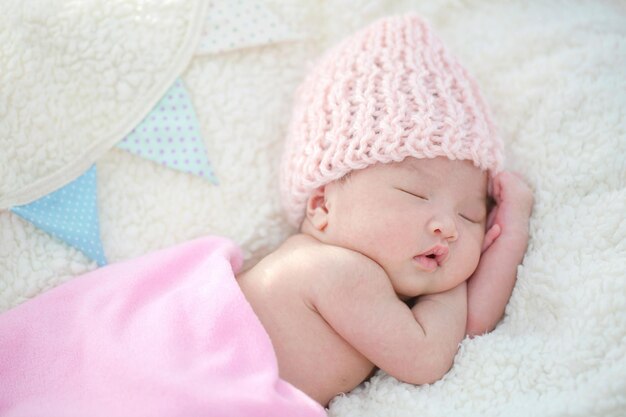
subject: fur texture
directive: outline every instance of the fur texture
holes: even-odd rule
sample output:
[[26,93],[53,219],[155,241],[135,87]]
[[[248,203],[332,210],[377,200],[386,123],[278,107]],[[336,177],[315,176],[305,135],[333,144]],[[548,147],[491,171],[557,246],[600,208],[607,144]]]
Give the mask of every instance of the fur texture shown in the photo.
[[[626,412],[626,175],[626,77],[626,12],[623,3],[576,1],[534,2],[492,2],[479,0],[413,1],[329,1],[315,9],[314,2],[275,2],[269,5],[291,26],[308,34],[307,40],[273,44],[215,55],[193,57],[182,76],[192,95],[213,167],[220,181],[218,188],[201,179],[163,168],[113,148],[98,160],[99,202],[103,243],[109,261],[115,262],[207,234],[226,235],[241,244],[249,266],[293,233],[280,210],[278,179],[279,158],[291,112],[293,93],[314,59],[340,39],[384,15],[414,11],[426,18],[451,50],[477,79],[506,147],[507,168],[522,172],[534,189],[536,202],[531,220],[531,241],[504,319],[492,333],[463,342],[453,367],[444,379],[430,386],[407,386],[380,372],[353,392],[332,401],[329,412],[332,417],[415,416],[623,416]],[[4,210],[0,214],[0,307],[5,310],[96,266],[77,252]],[[44,94],[58,94],[55,85],[41,86],[33,75],[32,88]],[[41,150],[24,142],[18,154],[24,160]],[[0,101],[1,125],[5,126],[7,110],[15,101]],[[77,122],[67,109],[56,109],[67,125]],[[101,111],[112,111],[118,103],[115,99],[101,103]],[[54,137],[43,120],[40,129]],[[15,50],[11,56],[29,62]],[[146,37],[148,47],[158,47]]]

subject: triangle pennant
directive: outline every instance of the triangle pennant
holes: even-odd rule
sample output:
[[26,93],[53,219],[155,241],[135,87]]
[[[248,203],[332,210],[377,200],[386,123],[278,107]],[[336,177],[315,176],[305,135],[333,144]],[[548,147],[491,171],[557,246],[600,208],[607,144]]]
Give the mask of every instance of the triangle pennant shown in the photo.
[[253,47],[297,40],[305,38],[303,34],[292,30],[265,2],[257,0],[242,2],[233,2],[229,0],[213,1],[204,23],[201,38],[196,54],[212,54]]
[[198,121],[189,94],[179,78],[150,113],[132,132],[115,146],[139,156],[156,162],[167,167],[202,177],[217,185],[218,181],[211,167],[200,131]]
[[91,259],[95,260],[99,266],[107,265],[107,261],[104,255],[101,241],[97,203],[96,178],[96,169],[95,164],[84,174],[69,184],[31,203],[11,208],[14,213],[55,237],[78,249]]

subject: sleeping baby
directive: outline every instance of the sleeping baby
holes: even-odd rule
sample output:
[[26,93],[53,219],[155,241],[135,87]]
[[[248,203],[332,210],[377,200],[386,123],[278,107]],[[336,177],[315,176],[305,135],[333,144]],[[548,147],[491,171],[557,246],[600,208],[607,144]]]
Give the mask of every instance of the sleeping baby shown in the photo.
[[218,417],[279,416],[322,417],[325,405],[337,394],[350,391],[378,369],[411,384],[429,384],[441,378],[451,367],[461,339],[491,331],[504,314],[528,240],[528,222],[534,198],[521,177],[502,169],[503,149],[475,83],[418,16],[382,19],[333,48],[314,69],[299,89],[281,170],[281,188],[288,219],[300,231],[249,270],[241,273],[242,251],[226,238],[208,236],[91,271],[0,314],[0,415],[17,417],[58,415],[125,416],[141,417],[207,415]]
[[298,90],[281,169],[281,192],[288,219],[300,231],[249,270],[238,275],[239,286],[270,337],[276,353],[280,376],[325,406],[336,394],[349,392],[379,368],[403,382],[428,385],[443,377],[451,366],[462,338],[491,331],[501,318],[515,282],[517,267],[521,262],[528,242],[528,224],[533,202],[532,192],[519,175],[502,170],[503,148],[475,82],[420,17],[412,15],[382,19],[340,43],[322,58]]

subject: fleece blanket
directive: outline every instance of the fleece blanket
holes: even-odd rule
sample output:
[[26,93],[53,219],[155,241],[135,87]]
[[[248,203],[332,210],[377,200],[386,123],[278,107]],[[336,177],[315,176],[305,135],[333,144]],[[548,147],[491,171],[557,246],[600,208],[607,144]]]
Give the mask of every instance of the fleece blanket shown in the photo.
[[309,397],[278,377],[277,361],[269,337],[239,288],[234,275],[241,267],[242,254],[232,243],[222,238],[207,237],[91,272],[54,289],[0,316],[0,374],[3,380],[0,395],[0,414],[4,416],[225,416],[301,416],[320,417],[325,415],[323,408]]
[[[4,58],[0,79],[3,90],[0,100],[2,119],[0,128],[0,179],[0,207],[5,208],[29,202],[73,180],[87,169],[135,126],[157,102],[184,69],[197,45],[208,3],[200,0],[161,2],[101,2],[92,0],[72,3],[61,0],[46,2],[5,2],[0,20],[1,54]],[[27,151],[34,146],[39,152]]]
[[[413,387],[380,373],[350,393],[335,398],[327,411],[332,417],[415,416],[622,416],[626,414],[626,193],[626,9],[621,1],[554,0],[550,1],[426,0],[212,1],[195,36],[208,35],[189,56],[176,55],[193,26],[194,2],[32,2],[3,1],[3,10],[20,11],[27,16],[5,12],[0,17],[0,121],[1,195],[14,195],[36,180],[75,162],[56,151],[70,134],[74,141],[88,133],[92,144],[107,136],[123,138],[121,123],[133,124],[118,113],[134,95],[112,94],[117,91],[138,94],[144,82],[155,86],[155,91],[166,91],[165,67],[142,56],[156,50],[153,58],[181,66],[179,76],[190,91],[209,159],[219,180],[219,186],[110,148],[97,158],[98,204],[103,247],[109,262],[118,262],[204,235],[215,234],[229,237],[243,248],[245,269],[276,248],[292,231],[280,211],[277,176],[281,148],[290,113],[293,92],[316,57],[341,38],[381,16],[410,11],[423,15],[480,83],[506,145],[507,168],[522,172],[534,190],[536,202],[531,220],[531,240],[504,318],[491,334],[463,341],[451,371],[439,383]],[[0,212],[0,309],[5,311],[98,266],[79,252],[5,210]],[[135,123],[155,104],[144,96]],[[92,62],[84,71],[70,72],[77,62]],[[125,22],[142,22],[131,37]],[[30,199],[53,190],[34,187]],[[57,4],[65,3],[71,12],[59,15]],[[96,64],[111,54],[113,62],[103,66]],[[231,8],[244,6],[256,13],[244,13]],[[19,203],[6,197],[2,208]],[[226,42],[226,27],[237,42]],[[42,135],[42,140],[30,141],[35,132]],[[84,127],[93,121],[99,129]],[[70,155],[83,154],[70,147]]]

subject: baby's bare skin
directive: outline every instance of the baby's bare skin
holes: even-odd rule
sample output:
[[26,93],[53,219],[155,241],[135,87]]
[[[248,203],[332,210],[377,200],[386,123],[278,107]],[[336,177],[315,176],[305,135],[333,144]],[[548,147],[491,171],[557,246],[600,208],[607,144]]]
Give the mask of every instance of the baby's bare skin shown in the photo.
[[[532,204],[532,194],[520,178],[508,173],[499,174],[494,181],[494,194],[497,205],[488,219],[485,204],[487,176],[468,162],[437,158],[425,161],[408,158],[400,163],[374,166],[357,172],[346,183],[332,183],[314,193],[308,201],[306,217],[299,234],[294,236],[248,271],[238,276],[240,287],[271,338],[276,353],[280,376],[325,406],[337,394],[350,391],[369,376],[376,367],[404,382],[415,384],[431,383],[441,378],[451,366],[459,344],[466,334],[473,335],[492,330],[500,319],[515,282],[516,270],[526,248],[528,221]],[[424,254],[437,247],[437,257],[425,258]]]
[[372,363],[343,339],[317,312],[313,304],[314,295],[323,280],[334,278],[339,271],[325,271],[320,265],[331,262],[348,263],[356,261],[347,250],[337,247],[326,247],[311,237],[301,234],[290,237],[273,253],[265,258],[252,269],[238,276],[240,287],[274,343],[281,376],[324,406],[338,393],[350,391],[369,376],[375,367]]

